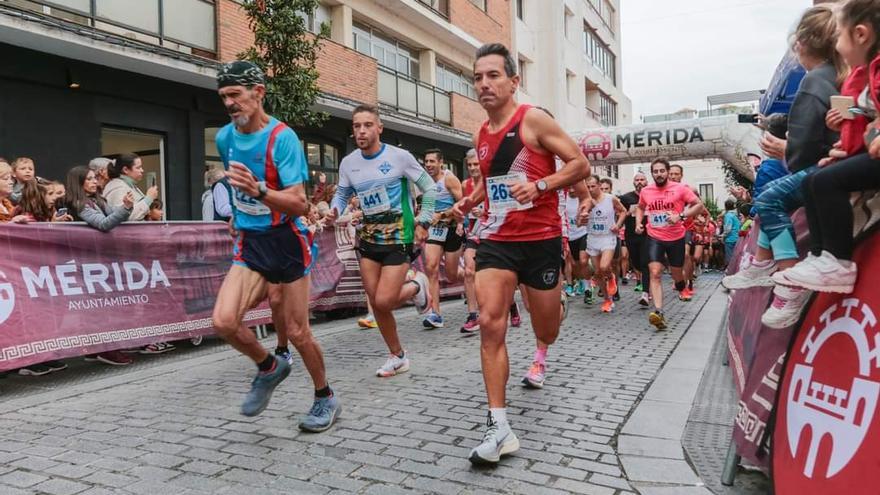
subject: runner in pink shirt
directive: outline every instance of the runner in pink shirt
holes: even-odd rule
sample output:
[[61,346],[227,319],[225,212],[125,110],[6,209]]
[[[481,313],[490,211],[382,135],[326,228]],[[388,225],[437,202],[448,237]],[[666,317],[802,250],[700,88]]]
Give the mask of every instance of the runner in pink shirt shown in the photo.
[[703,207],[700,200],[689,187],[669,180],[670,163],[665,158],[656,158],[651,165],[651,171],[655,184],[642,188],[636,213],[636,230],[640,233],[643,228],[642,220],[647,214],[647,248],[650,277],[650,291],[656,310],[649,314],[649,322],[659,330],[666,329],[666,322],[662,309],[662,289],[661,278],[664,266],[668,261],[676,290],[680,292],[686,288],[682,270],[685,253],[685,220],[699,213]]

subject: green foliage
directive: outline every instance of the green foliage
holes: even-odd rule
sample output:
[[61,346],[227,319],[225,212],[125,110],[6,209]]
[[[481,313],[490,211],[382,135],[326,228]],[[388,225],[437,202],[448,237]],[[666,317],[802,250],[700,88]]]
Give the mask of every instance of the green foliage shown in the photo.
[[254,46],[237,56],[242,59],[254,62],[267,74],[267,93],[265,103],[266,110],[281,121],[297,126],[320,125],[329,118],[326,113],[313,111],[312,108],[319,94],[317,83],[318,75],[315,65],[320,49],[320,42],[329,36],[329,25],[322,24],[320,33],[312,36],[307,27],[305,20],[313,16],[319,0],[244,0],[242,7],[248,16],[250,27],[255,35]]
[[744,176],[728,163],[724,161],[722,168],[725,174],[725,182],[729,187],[741,186],[747,190],[751,190],[753,186],[753,182]]
[[718,217],[722,212],[721,208],[719,207],[714,198],[704,198],[703,203],[706,208],[710,213],[710,218],[714,219]]

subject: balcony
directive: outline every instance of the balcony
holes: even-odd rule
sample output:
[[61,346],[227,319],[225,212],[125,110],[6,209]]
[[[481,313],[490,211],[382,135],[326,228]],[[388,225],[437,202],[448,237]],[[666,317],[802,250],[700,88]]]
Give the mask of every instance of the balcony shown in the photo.
[[212,59],[216,58],[216,23],[214,2],[207,0],[13,0],[0,0],[0,5],[33,12],[122,37],[160,46],[184,53]]
[[450,125],[451,121],[450,96],[449,92],[419,81],[411,77],[380,65],[378,69],[378,99],[379,103],[401,113],[412,115],[425,120]]
[[418,2],[428,7],[435,13],[444,18],[448,18],[448,0],[415,0]]

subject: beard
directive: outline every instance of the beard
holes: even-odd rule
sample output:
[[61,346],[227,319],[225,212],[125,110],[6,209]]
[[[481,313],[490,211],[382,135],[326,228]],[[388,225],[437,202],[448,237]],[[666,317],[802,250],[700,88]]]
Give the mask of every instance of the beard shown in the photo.
[[668,178],[656,178],[655,180],[655,184],[658,186],[664,186],[668,182]]
[[245,126],[249,123],[250,119],[250,117],[246,115],[241,115],[237,117],[230,117],[231,121],[235,126],[240,128]]

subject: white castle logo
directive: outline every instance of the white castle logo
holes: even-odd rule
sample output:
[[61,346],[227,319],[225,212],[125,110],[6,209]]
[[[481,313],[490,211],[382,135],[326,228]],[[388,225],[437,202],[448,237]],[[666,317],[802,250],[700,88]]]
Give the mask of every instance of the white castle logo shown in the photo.
[[[880,383],[870,380],[872,370],[880,367],[880,334],[873,329],[877,322],[874,314],[868,305],[855,298],[842,300],[843,314],[832,320],[831,316],[840,309],[837,303],[832,305],[820,316],[820,325],[811,327],[800,352],[805,355],[805,364],[796,364],[788,393],[787,435],[789,447],[792,457],[796,457],[801,435],[805,428],[810,427],[809,449],[803,472],[806,477],[813,478],[819,447],[826,434],[831,440],[831,452],[827,472],[818,474],[824,478],[831,478],[845,468],[859,449],[872,422],[880,392]],[[859,376],[854,378],[848,390],[821,383],[812,377],[814,369],[811,365],[824,344],[837,335],[848,336],[857,353]],[[853,315],[854,309],[861,313],[861,320],[857,320]],[[869,339],[869,332],[874,336]]]

